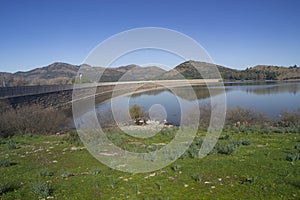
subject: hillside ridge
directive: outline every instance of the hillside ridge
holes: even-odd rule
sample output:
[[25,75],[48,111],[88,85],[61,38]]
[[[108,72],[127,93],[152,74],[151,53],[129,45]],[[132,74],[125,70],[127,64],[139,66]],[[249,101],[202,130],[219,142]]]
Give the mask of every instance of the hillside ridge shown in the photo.
[[[0,72],[0,87],[30,85],[70,84],[78,79],[77,74],[82,73],[82,77],[81,82],[103,82],[126,81],[159,80],[166,79],[166,80],[179,79],[191,79],[214,78],[220,78],[220,76],[225,80],[277,80],[300,79],[300,67],[294,66],[289,67],[268,65],[258,65],[241,70],[233,69],[216,64],[190,60],[179,64],[169,71],[164,70],[157,66],[151,66],[143,67],[133,64],[112,68],[96,67],[85,64],[77,65],[61,62],[55,62],[49,65],[27,71],[19,71],[14,73]],[[216,74],[214,69],[217,68],[220,74]],[[100,81],[99,78],[99,73],[101,76]]]

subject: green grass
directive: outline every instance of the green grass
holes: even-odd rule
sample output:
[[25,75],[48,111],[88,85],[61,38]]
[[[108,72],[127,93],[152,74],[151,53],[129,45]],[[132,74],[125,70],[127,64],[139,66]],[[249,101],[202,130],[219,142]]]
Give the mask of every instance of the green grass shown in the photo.
[[[300,133],[262,133],[258,130],[242,131],[227,129],[222,133],[222,138],[216,147],[223,146],[226,152],[227,145],[234,149],[234,153],[222,154],[216,149],[209,155],[201,159],[191,156],[201,145],[205,132],[199,132],[188,152],[175,162],[165,168],[151,173],[137,174],[130,174],[111,169],[102,164],[90,155],[86,149],[82,148],[74,135],[44,136],[31,135],[15,136],[9,139],[5,139],[0,146],[0,160],[7,160],[14,165],[0,167],[0,199],[40,199],[46,196],[50,196],[54,199],[68,199],[72,200],[79,199],[164,199],[292,199],[300,199],[300,161],[298,157],[300,146]],[[152,138],[144,140],[134,139],[112,131],[111,138],[125,148],[132,150],[143,148],[141,151],[155,150],[156,146],[150,143],[168,143],[172,138],[175,130],[165,130]],[[18,149],[7,149],[7,142],[11,140],[16,142]]]

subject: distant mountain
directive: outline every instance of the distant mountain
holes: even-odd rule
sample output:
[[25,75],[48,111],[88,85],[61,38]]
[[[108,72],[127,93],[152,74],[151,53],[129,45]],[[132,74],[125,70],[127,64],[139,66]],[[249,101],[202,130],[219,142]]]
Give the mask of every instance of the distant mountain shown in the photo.
[[213,68],[217,68],[222,78],[226,80],[275,80],[300,79],[300,68],[296,66],[286,67],[277,66],[259,65],[242,70],[237,70],[209,63],[194,61],[187,61],[180,64],[171,70],[167,71],[155,66],[143,67],[136,65],[130,65],[113,68],[93,67],[87,64],[79,65],[75,65],[59,62],[54,63],[44,67],[38,68],[25,72],[8,73],[0,72],[0,87],[10,86],[31,85],[67,84],[78,80],[77,74],[81,73],[82,75],[81,82],[102,82],[125,81],[159,80],[184,79],[182,78],[191,79],[214,78],[220,78]]
[[69,64],[65,63],[57,62],[55,63],[54,63],[45,67],[39,68],[25,72],[16,72],[14,75],[25,78],[30,79],[51,79],[60,77],[71,78],[75,76],[79,68],[79,66]]
[[[93,82],[105,82],[124,81],[135,81],[150,80],[154,79],[158,76],[165,72],[165,70],[155,66],[143,67],[136,65],[126,65],[128,66],[123,66],[116,68],[111,68],[93,67],[87,66],[81,67],[80,72],[81,74],[82,72],[82,78],[86,80],[89,80]],[[100,81],[99,80],[100,77]]]
[[71,79],[75,77],[77,72],[80,66],[68,64],[66,63],[57,62],[50,65],[44,67],[38,68],[25,72],[19,72],[3,75],[3,73],[0,73],[0,86],[9,86],[32,85],[38,85],[59,84],[64,84],[69,83]]
[[79,77],[76,77],[78,73],[82,73],[82,82],[99,82],[99,78],[100,78],[100,82],[118,81],[149,80],[153,79],[166,71],[156,66],[145,67],[141,67],[137,65],[131,65],[123,66],[116,68],[112,68],[94,67],[85,64],[81,65],[73,65],[65,63],[60,62],[56,62],[47,66],[39,68],[34,69],[26,72],[22,72],[10,73],[0,72],[0,87],[7,86],[35,85],[63,84],[73,83]]
[[[118,80],[121,81],[129,81],[134,80],[138,81],[145,80],[149,80],[156,79],[156,77],[157,77],[166,72],[166,71],[158,67],[154,66],[142,67],[135,65],[132,65],[128,66],[124,66],[117,68],[108,68],[108,69],[113,71],[113,70],[118,72],[122,74],[121,75]],[[106,76],[104,77],[108,77],[110,76]]]
[[[194,79],[211,78],[218,78],[223,77],[224,74],[233,73],[237,73],[240,71],[228,68],[222,66],[204,62],[192,61],[187,61],[185,62],[180,64],[173,69],[167,72],[166,72],[159,77],[159,79],[185,79],[183,78],[190,79]],[[218,69],[220,73],[221,74],[216,74],[216,69]]]

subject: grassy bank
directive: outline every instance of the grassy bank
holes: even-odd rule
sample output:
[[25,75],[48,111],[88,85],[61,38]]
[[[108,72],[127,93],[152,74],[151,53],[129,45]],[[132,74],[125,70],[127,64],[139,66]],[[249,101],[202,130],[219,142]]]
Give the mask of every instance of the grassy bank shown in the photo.
[[[93,158],[81,144],[75,134],[67,134],[47,136],[29,135],[22,135],[0,140],[0,187],[1,199],[106,199],[249,199],[300,199],[300,162],[299,158],[300,140],[299,130],[283,128],[275,134],[273,130],[268,131],[255,128],[245,127],[235,128],[231,127],[224,130],[218,143],[211,154],[202,159],[197,158],[196,153],[206,132],[200,131],[188,151],[174,163],[167,167],[152,173],[140,174],[129,174],[110,169]],[[145,147],[142,141],[132,141],[128,138],[111,130],[112,140],[122,146],[127,145],[127,149],[134,150],[141,146]],[[168,142],[177,129],[166,129],[157,134],[152,140],[145,140],[146,147],[150,149],[158,142]],[[129,142],[134,146],[128,146]]]

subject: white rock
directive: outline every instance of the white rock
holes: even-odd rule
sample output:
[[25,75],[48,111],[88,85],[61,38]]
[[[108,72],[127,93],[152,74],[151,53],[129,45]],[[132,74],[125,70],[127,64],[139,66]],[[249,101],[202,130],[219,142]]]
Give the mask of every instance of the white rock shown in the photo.
[[156,175],[156,174],[157,173],[153,173],[148,176],[152,177]]

